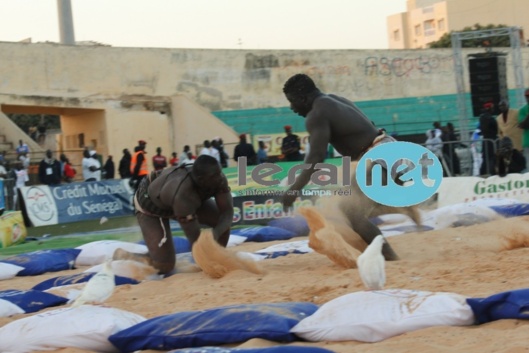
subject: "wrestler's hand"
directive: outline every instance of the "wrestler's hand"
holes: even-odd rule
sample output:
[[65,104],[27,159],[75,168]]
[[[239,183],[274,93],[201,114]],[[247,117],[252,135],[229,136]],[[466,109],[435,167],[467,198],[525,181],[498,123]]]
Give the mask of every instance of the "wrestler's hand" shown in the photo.
[[289,208],[292,207],[293,204],[298,196],[298,192],[295,190],[286,190],[282,197],[283,210],[284,212],[288,212]]

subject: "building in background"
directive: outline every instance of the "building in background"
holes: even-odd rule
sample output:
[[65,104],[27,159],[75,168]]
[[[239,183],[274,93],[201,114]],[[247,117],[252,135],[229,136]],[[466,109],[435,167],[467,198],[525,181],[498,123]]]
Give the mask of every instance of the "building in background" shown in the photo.
[[485,25],[492,24],[497,25],[502,24],[521,27],[525,29],[529,28],[529,0],[504,0],[500,1],[466,0],[407,0],[407,11],[387,17],[387,24],[388,44],[390,49],[407,49],[428,48],[429,43],[439,40],[444,34],[453,31],[459,31],[466,27],[471,27],[477,24]]

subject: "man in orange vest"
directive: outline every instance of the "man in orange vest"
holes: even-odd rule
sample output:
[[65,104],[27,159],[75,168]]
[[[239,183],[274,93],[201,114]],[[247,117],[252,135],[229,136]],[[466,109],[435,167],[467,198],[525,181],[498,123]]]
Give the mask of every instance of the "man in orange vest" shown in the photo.
[[145,157],[145,153],[146,141],[142,140],[138,140],[138,145],[135,150],[136,150],[134,154],[131,159],[131,167],[130,165],[132,175],[129,184],[136,192],[138,186],[140,182],[149,172],[147,164],[147,160]]

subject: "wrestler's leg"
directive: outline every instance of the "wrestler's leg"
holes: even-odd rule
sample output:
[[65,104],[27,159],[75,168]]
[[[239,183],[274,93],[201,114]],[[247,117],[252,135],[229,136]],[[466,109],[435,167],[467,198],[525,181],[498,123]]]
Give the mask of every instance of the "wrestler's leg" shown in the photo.
[[[366,196],[360,188],[356,180],[356,176],[354,174],[351,179],[351,196],[342,198],[340,204],[340,208],[344,214],[349,220],[354,231],[359,234],[362,239],[369,245],[375,237],[382,234],[381,230],[368,219],[369,215],[371,214],[378,204]],[[383,244],[382,253],[387,261],[398,260],[398,257],[387,241]]]
[[[200,208],[196,212],[198,219],[199,223],[210,227],[214,227],[217,225],[219,217],[219,211],[216,204],[214,200],[210,199],[204,202]],[[228,243],[230,234],[230,230],[228,229],[215,239],[221,246],[226,247]]]
[[[137,211],[136,216],[142,232],[145,243],[149,251],[148,255],[150,258],[150,264],[157,269],[158,269],[161,274],[166,274],[172,271],[175,266],[176,256],[173,243],[172,235],[168,219],[160,218],[147,215]],[[164,243],[159,246],[165,234],[166,235],[166,239]]]

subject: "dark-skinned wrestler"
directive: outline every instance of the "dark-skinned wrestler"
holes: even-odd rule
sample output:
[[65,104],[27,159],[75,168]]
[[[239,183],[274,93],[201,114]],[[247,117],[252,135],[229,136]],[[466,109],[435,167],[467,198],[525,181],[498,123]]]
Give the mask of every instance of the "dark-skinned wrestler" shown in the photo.
[[[298,74],[288,79],[285,84],[283,90],[290,104],[292,111],[305,118],[306,129],[310,136],[310,149],[308,154],[305,158],[305,164],[323,163],[326,155],[329,142],[342,156],[350,156],[352,161],[358,160],[371,148],[381,143],[392,142],[396,141],[391,137],[386,135],[377,128],[373,124],[359,109],[354,103],[345,98],[332,94],[323,94],[308,75]],[[351,198],[344,198],[340,202],[341,209],[348,218],[352,227],[368,245],[377,235],[382,234],[379,228],[369,221],[369,217],[376,207],[385,207],[370,200],[360,189],[354,176],[351,181],[352,194]],[[282,202],[285,210],[291,207],[298,196],[300,191],[309,181],[315,170],[313,166],[311,169],[304,169],[287,192],[283,196]],[[383,248],[383,254],[386,260],[397,260],[397,255],[386,241]]]
[[153,172],[142,180],[135,195],[136,216],[149,252],[145,255],[131,254],[119,248],[114,255],[114,259],[133,259],[145,262],[158,269],[160,274],[167,274],[174,270],[176,260],[169,220],[174,219],[179,222],[188,240],[193,245],[200,235],[200,225],[205,225],[212,228],[214,238],[221,245],[226,247],[229,239],[231,225],[233,217],[233,202],[231,193],[226,179],[217,160],[211,156],[203,155],[196,159],[193,165],[166,168],[160,173]]

